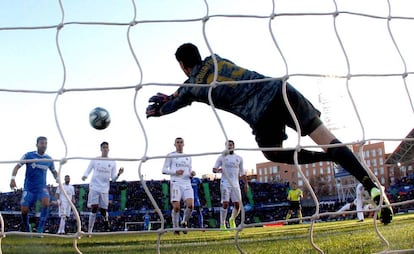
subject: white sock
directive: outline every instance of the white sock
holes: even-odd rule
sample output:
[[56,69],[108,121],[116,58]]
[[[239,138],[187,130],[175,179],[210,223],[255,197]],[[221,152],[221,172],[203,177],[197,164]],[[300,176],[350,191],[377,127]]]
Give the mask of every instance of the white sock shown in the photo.
[[58,233],[65,233],[65,226],[66,216],[62,216],[60,220],[60,224],[59,226]]
[[171,213],[172,218],[173,228],[175,228],[179,227],[179,212],[175,212],[173,209]]
[[235,219],[239,214],[240,213],[240,209],[237,209],[233,207],[232,213],[230,219],[236,220]]
[[192,209],[186,208],[184,211],[183,219],[182,222],[188,222],[189,218],[190,218],[192,213]]
[[227,210],[229,209],[224,209],[222,206],[220,209],[220,226],[225,225],[226,225],[227,214]]
[[337,211],[338,213],[341,212],[346,211],[351,209],[351,207],[350,203],[346,203],[348,204],[345,204],[342,208]]
[[96,219],[96,213],[91,213],[89,216],[88,232],[91,233],[93,231],[93,227]]

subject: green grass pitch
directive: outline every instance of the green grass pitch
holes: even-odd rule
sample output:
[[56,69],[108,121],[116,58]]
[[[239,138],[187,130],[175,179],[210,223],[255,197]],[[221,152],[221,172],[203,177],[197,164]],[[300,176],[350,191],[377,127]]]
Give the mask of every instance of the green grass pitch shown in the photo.
[[[239,232],[237,239],[238,245],[242,252],[237,248],[235,239],[236,231],[225,232],[208,230],[204,232],[200,231],[190,231],[187,235],[181,234],[177,237],[171,232],[162,233],[161,238],[160,253],[177,253],[183,254],[190,253],[213,254],[252,253],[256,254],[296,253],[320,253],[311,246],[309,235],[310,224],[306,224],[269,227],[262,227],[246,228]],[[315,223],[313,233],[313,241],[323,252],[328,254],[337,253],[377,253],[388,249],[386,244],[382,242],[376,233],[372,218],[361,223],[351,220],[344,221]],[[112,253],[116,254],[135,253],[158,253],[157,245],[158,233],[146,233],[120,232],[120,235],[95,235],[91,238],[83,237],[77,240],[76,245],[81,253],[95,254]],[[6,235],[1,241],[1,247],[2,253],[11,254],[40,253],[77,253],[74,247],[74,238],[60,238],[50,235],[42,238],[14,235]],[[389,243],[389,250],[414,249],[414,214],[395,215],[392,223],[385,226],[379,223],[377,228]]]

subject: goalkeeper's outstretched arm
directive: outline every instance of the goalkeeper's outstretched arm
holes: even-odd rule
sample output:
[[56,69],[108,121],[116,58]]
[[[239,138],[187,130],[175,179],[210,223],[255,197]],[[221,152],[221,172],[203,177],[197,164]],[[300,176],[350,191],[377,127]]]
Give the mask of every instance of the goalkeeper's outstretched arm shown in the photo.
[[157,117],[168,114],[172,113],[182,108],[191,104],[191,101],[187,100],[184,96],[180,96],[183,90],[183,87],[180,87],[176,92],[169,96],[161,93],[158,93],[150,98],[149,101],[150,105],[147,107],[146,112],[147,118],[152,117]]

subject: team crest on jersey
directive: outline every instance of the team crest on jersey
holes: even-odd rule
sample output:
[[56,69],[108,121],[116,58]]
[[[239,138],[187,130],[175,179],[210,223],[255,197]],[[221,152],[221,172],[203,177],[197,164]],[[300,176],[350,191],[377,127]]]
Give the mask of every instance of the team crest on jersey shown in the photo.
[[34,162],[30,164],[33,169],[38,168],[43,170],[47,170],[49,167],[48,165],[44,165],[39,163],[37,164]]

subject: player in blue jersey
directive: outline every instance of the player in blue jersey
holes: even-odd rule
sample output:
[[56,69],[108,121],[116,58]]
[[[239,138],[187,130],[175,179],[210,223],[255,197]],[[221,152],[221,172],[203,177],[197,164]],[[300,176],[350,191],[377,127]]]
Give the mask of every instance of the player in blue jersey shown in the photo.
[[144,231],[148,231],[151,230],[151,221],[150,223],[151,217],[148,211],[147,211],[143,217],[144,222],[143,226],[144,224]]
[[30,208],[39,200],[41,201],[41,211],[39,224],[37,228],[37,233],[43,233],[45,223],[48,217],[49,203],[50,198],[48,189],[46,184],[47,170],[51,171],[55,179],[57,179],[58,175],[51,157],[45,153],[47,148],[47,137],[39,136],[36,143],[37,150],[24,154],[21,160],[26,162],[19,162],[13,169],[10,186],[13,189],[17,188],[15,179],[18,171],[25,163],[26,169],[23,192],[21,202],[21,209],[22,225],[21,230],[25,232],[31,232],[30,228],[28,214]]
[[199,186],[202,182],[200,178],[193,176],[191,178],[191,184],[193,189],[194,197],[194,211],[199,215],[197,216],[198,220],[199,228],[204,228],[203,219],[202,209],[199,196],[198,194],[198,190]]
[[[203,60],[197,47],[190,43],[185,43],[177,49],[175,56],[182,70],[187,77],[186,84],[206,84],[198,86],[180,86],[176,92],[169,96],[161,93],[157,93],[149,99],[150,104],[146,111],[147,117],[156,117],[172,113],[195,102],[210,104],[210,95],[215,107],[233,114],[241,118],[250,125],[260,148],[275,148],[282,147],[284,141],[287,137],[285,130],[286,126],[296,130],[296,125],[284,101],[283,95],[284,85],[289,103],[298,121],[302,136],[309,136],[317,145],[336,145],[328,148],[323,146],[323,152],[301,149],[298,153],[298,164],[307,164],[322,161],[332,161],[339,164],[363,184],[365,189],[369,191],[371,197],[378,205],[380,198],[380,190],[370,178],[362,165],[357,158],[347,146],[343,145],[323,123],[320,118],[320,112],[298,91],[283,79],[272,79],[256,72],[238,66],[232,62],[217,55],[209,56]],[[267,149],[262,152],[266,158],[274,162],[294,164],[294,150],[275,150]],[[386,225],[392,218],[392,210],[390,206],[381,210],[382,220]],[[233,82],[226,84],[222,82]]]

